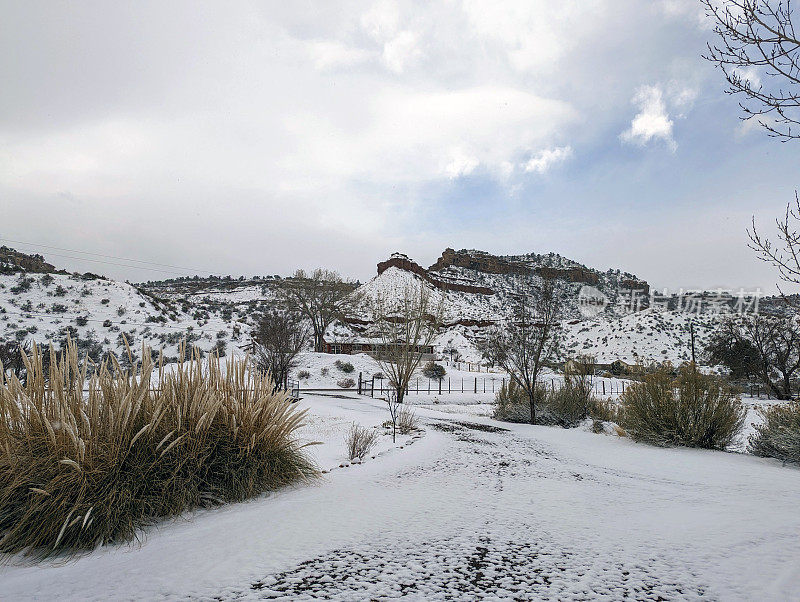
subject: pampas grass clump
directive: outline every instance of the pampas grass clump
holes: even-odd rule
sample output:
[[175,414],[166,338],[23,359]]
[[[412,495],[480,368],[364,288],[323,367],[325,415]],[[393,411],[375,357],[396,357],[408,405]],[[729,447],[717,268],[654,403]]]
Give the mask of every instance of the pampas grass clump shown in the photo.
[[48,369],[37,346],[24,359],[26,371],[24,383],[15,376],[4,377],[0,366],[0,553],[27,553],[40,557],[134,539],[145,524],[198,507],[237,501],[311,477],[316,471],[293,436],[305,413],[292,408],[289,396],[274,389],[270,376],[254,371],[247,360],[230,359],[224,369],[214,354],[203,363],[196,355],[169,372],[152,361],[150,348],[143,347],[141,363],[126,371],[113,359],[90,371],[88,360],[80,363],[76,346],[72,341],[58,358],[51,347]]

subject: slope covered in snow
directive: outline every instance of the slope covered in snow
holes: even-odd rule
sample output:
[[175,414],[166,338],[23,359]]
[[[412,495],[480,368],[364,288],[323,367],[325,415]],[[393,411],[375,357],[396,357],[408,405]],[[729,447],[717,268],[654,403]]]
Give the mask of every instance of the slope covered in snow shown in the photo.
[[651,447],[613,436],[579,430],[499,423],[480,416],[416,407],[425,435],[391,444],[384,434],[373,458],[357,466],[343,461],[344,434],[352,421],[373,428],[387,419],[387,410],[379,400],[309,396],[300,403],[311,412],[303,436],[324,443],[308,448],[323,468],[332,468],[319,481],[238,504],[196,512],[149,529],[140,545],[104,547],[70,562],[55,560],[33,566],[16,557],[0,567],[0,599],[17,600],[199,599],[208,600],[385,600],[389,599],[436,600],[512,599],[521,600],[796,600],[800,595],[800,519],[795,509],[800,490],[797,470],[766,459],[716,451]]
[[166,356],[176,357],[180,339],[187,338],[189,343],[204,350],[234,348],[242,339],[236,324],[191,307],[184,308],[175,303],[157,299],[131,285],[101,278],[74,274],[45,274],[24,273],[11,275],[0,275],[0,338],[7,340],[34,341],[40,344],[54,343],[58,348],[69,335],[95,355],[111,350],[121,357],[125,355],[124,337],[135,350],[143,341],[156,349],[163,348]]

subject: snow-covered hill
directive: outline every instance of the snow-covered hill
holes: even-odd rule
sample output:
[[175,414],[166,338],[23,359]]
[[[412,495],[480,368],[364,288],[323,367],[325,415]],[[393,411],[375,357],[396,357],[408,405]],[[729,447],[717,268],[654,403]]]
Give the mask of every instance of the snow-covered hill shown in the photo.
[[[331,342],[363,337],[372,317],[371,308],[377,299],[396,299],[407,290],[428,289],[432,304],[443,306],[445,326],[434,341],[437,353],[472,363],[481,360],[476,343],[486,336],[486,329],[510,319],[514,296],[540,288],[546,278],[553,281],[563,306],[561,359],[583,354],[594,356],[599,363],[610,363],[618,358],[631,364],[668,360],[677,363],[690,359],[690,323],[694,323],[697,349],[701,351],[720,318],[720,314],[679,312],[672,301],[668,309],[646,308],[650,285],[632,274],[616,270],[599,271],[555,254],[540,255],[496,256],[480,251],[447,249],[435,264],[426,269],[400,253],[378,264],[378,274],[357,289],[362,299],[361,308],[349,323],[336,323],[326,334]],[[6,273],[0,275],[0,338],[60,343],[68,334],[78,338],[88,350],[124,352],[123,334],[136,347],[144,341],[156,348],[164,347],[167,356],[176,357],[178,342],[184,337],[206,351],[216,347],[231,352],[245,347],[252,322],[260,312],[281,306],[277,289],[283,281],[279,275],[258,278],[208,277],[179,278],[134,286],[94,276],[57,272],[39,256],[27,256],[9,250],[7,265],[0,266]],[[605,300],[599,311],[586,312],[580,301],[587,289]],[[625,303],[631,290],[636,291],[644,309],[631,307]]]
[[54,343],[57,347],[69,336],[78,339],[84,348],[98,354],[103,351],[114,351],[121,357],[125,355],[124,336],[135,350],[144,341],[156,349],[163,348],[166,356],[176,358],[180,340],[185,337],[193,345],[205,350],[235,348],[242,338],[236,322],[223,320],[220,316],[155,298],[132,285],[96,277],[55,273],[51,274],[19,273],[0,276],[0,338],[4,340],[34,341],[40,344]]
[[[676,364],[691,358],[690,324],[694,324],[697,350],[702,351],[712,331],[729,309],[724,305],[717,314],[680,311],[674,298],[662,307],[648,308],[649,285],[633,275],[616,270],[597,271],[557,255],[534,255],[497,257],[481,252],[447,250],[439,261],[428,269],[423,268],[404,255],[396,254],[378,266],[379,274],[358,289],[365,299],[357,321],[336,325],[329,330],[329,337],[342,342],[368,334],[368,323],[373,317],[369,309],[375,300],[396,298],[406,292],[427,288],[432,306],[443,305],[445,327],[435,341],[436,350],[451,357],[453,349],[463,361],[476,362],[481,360],[476,343],[486,335],[486,330],[511,318],[514,296],[540,289],[545,278],[551,278],[562,301],[563,313],[560,359],[590,354],[600,363],[610,363],[618,359],[631,363],[647,363],[668,360]],[[582,312],[581,295],[587,290],[603,295],[605,304],[598,312]],[[632,290],[641,308],[630,302]]]

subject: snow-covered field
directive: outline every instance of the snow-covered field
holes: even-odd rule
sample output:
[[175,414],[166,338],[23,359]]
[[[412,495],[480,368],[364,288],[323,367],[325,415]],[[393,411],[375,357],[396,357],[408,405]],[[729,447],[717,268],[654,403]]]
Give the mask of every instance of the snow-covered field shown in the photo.
[[683,449],[660,449],[582,430],[499,423],[471,412],[473,396],[454,396],[446,408],[416,405],[425,434],[392,444],[384,434],[374,459],[344,467],[344,434],[352,421],[372,428],[388,418],[384,403],[348,392],[336,397],[306,396],[300,403],[309,409],[310,419],[301,436],[324,442],[308,449],[328,472],[315,482],[244,503],[196,513],[149,529],[140,545],[103,548],[74,561],[28,566],[18,558],[0,568],[0,600],[202,599],[206,600],[279,599],[377,600],[402,597],[407,599],[634,600],[794,600],[800,598],[800,513],[800,471],[772,461],[739,454]]

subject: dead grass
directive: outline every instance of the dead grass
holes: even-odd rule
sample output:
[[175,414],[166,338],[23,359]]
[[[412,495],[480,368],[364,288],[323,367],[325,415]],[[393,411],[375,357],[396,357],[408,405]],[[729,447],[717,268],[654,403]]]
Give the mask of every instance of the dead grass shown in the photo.
[[[314,476],[316,471],[293,436],[305,414],[293,408],[285,392],[274,392],[271,378],[252,369],[248,361],[231,359],[223,369],[217,356],[181,362],[170,372],[152,361],[150,348],[142,348],[142,363],[126,371],[114,360],[92,369],[86,360],[80,364],[76,345],[69,340],[66,352],[56,357],[51,347],[48,374],[44,373],[42,352],[36,347],[24,358],[27,374],[24,384],[14,376],[0,378],[0,553],[24,552],[39,557],[91,548],[98,545],[132,540],[149,523],[196,507],[237,501]],[[158,389],[150,388],[157,375]]]
[[402,434],[408,434],[418,429],[418,420],[412,409],[405,404],[404,404],[398,409],[397,420],[397,430]]
[[348,457],[351,460],[358,458],[364,459],[378,442],[378,432],[374,429],[369,429],[353,423],[350,428],[345,440]]

